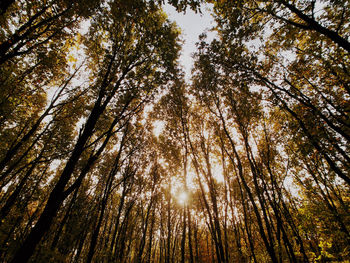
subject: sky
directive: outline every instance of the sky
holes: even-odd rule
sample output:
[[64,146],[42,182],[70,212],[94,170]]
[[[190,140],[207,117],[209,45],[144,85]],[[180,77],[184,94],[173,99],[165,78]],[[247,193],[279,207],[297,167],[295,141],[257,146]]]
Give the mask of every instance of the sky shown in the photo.
[[[215,24],[214,20],[210,14],[209,7],[210,9],[210,5],[201,5],[201,13],[196,13],[189,8],[187,8],[186,12],[178,13],[174,7],[168,4],[163,5],[163,9],[167,14],[171,21],[175,21],[179,28],[181,28],[182,34],[181,38],[184,42],[182,49],[182,53],[180,58],[180,62],[184,68],[186,76],[186,80],[190,80],[191,70],[193,64],[193,60],[191,54],[196,51],[196,42],[198,42],[199,35],[205,32],[207,33],[207,39],[208,41],[212,40],[215,36],[215,32],[210,32],[210,30]],[[81,25],[80,33],[83,34],[87,32],[90,25],[90,21],[86,19]]]
[[[181,28],[182,32],[182,39],[185,41],[180,59],[180,62],[184,68],[186,75],[186,80],[190,79],[192,64],[193,66],[193,59],[190,55],[196,51],[196,47],[195,43],[199,41],[198,40],[199,35],[213,27],[215,23],[208,10],[209,6],[203,7],[201,11],[202,14],[195,12],[187,8],[185,15],[184,13],[178,13],[174,7],[169,5],[165,5],[163,9],[167,13],[170,20],[175,21],[177,25]],[[214,39],[215,33],[211,32],[207,32],[208,40]]]

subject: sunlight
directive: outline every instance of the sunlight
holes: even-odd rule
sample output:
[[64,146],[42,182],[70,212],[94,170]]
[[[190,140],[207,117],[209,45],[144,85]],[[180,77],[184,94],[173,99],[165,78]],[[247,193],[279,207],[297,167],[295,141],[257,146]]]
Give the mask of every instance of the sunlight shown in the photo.
[[186,204],[188,200],[188,193],[184,191],[182,192],[180,192],[177,198],[179,203],[182,205]]
[[159,136],[162,132],[165,126],[165,122],[157,120],[157,122],[156,120],[153,124],[153,133],[156,137],[160,137]]
[[213,176],[217,181],[219,183],[223,183],[225,179],[224,178],[222,165],[220,163],[216,162],[214,164],[213,162],[212,171]]

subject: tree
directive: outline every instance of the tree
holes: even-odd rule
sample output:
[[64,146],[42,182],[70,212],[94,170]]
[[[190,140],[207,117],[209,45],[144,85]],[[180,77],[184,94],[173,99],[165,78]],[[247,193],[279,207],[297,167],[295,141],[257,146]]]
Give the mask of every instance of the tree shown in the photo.
[[[345,262],[349,256],[349,138],[349,3],[345,1],[250,1],[154,0],[68,1],[64,0],[34,1],[3,1],[0,5],[0,210],[0,259],[4,262],[187,262]],[[180,31],[166,16],[161,7],[165,3],[173,5],[179,13],[189,8],[200,13],[203,3],[211,4],[217,36],[210,43],[204,34],[199,38],[191,80],[188,84],[177,60],[181,46]]]
[[[100,47],[89,54],[94,64],[101,67],[91,93],[96,95],[91,111],[77,140],[73,150],[51,193],[40,217],[17,253],[12,262],[27,262],[43,235],[47,232],[63,202],[72,191],[79,186],[87,173],[106,147],[116,125],[139,107],[139,103],[143,102],[154,89],[165,83],[175,69],[173,65],[177,55],[177,47],[176,38],[178,33],[172,25],[167,24],[165,17],[161,15],[155,6],[139,1],[126,4],[118,2],[112,3],[110,7],[114,12],[107,15],[103,13],[96,17],[96,21],[100,20],[100,24],[96,24],[96,31],[91,31],[95,36],[96,41],[91,46]],[[80,174],[70,186],[66,188],[82,155],[85,151],[87,146],[106,111],[114,112],[115,116],[102,138],[102,145],[92,152]],[[109,46],[103,53],[102,38],[103,34],[108,34],[105,44]],[[154,35],[159,35],[158,41],[154,42]],[[156,68],[167,69],[164,74]],[[142,33],[147,25],[147,34]],[[132,14],[133,19],[129,19]]]

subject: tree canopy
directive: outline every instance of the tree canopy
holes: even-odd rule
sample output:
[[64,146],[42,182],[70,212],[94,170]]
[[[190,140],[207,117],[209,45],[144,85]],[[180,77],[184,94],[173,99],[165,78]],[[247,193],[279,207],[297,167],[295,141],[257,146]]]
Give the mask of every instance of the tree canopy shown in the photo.
[[[165,262],[348,262],[350,255],[350,41],[350,1],[312,0],[231,1],[221,0],[97,0],[81,1],[49,0],[31,1],[13,0],[0,3],[0,261],[14,263],[37,262]],[[173,5],[179,13],[191,9],[198,12],[208,4],[216,23],[213,29],[217,36],[210,42],[204,32],[198,40],[190,82],[185,80],[179,58],[182,46],[181,31],[162,9],[165,4]]]

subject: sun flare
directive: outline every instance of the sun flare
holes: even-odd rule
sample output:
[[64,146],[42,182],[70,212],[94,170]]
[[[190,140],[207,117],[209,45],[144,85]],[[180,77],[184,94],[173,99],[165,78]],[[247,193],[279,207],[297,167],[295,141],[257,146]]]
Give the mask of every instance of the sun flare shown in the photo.
[[188,193],[186,192],[183,192],[179,193],[178,197],[178,201],[180,204],[184,204],[187,203],[188,199]]

